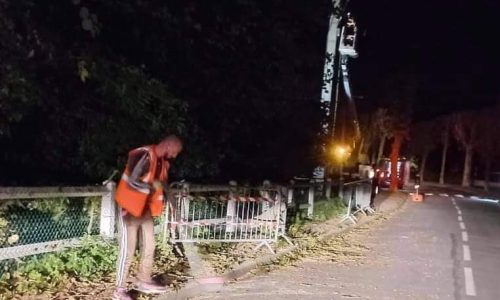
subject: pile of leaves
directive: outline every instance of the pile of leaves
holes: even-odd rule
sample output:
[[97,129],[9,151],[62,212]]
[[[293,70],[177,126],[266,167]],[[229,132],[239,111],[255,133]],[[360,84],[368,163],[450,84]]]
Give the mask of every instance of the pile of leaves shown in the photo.
[[[345,207],[340,199],[326,200],[315,202],[314,211],[312,218],[295,218],[294,222],[288,229],[287,235],[294,240],[294,243],[299,243],[301,247],[312,248],[312,244],[316,244],[320,235],[326,231],[338,227],[339,218],[344,211]],[[211,265],[214,271],[218,274],[222,274],[235,268],[245,262],[271,254],[268,248],[264,246],[255,251],[257,243],[208,243],[199,245],[200,253]],[[276,252],[280,252],[290,246],[285,240],[279,239],[277,244],[271,246]],[[289,254],[293,256],[297,254]]]
[[263,266],[256,270],[257,273],[268,272],[280,267],[293,266],[304,260],[313,260],[334,262],[342,264],[363,264],[366,255],[370,250],[370,246],[365,242],[366,238],[372,231],[389,218],[392,214],[388,215],[377,215],[367,223],[357,226],[346,232],[329,239],[322,238],[325,228],[333,228],[331,225],[338,222],[338,218],[330,220],[321,224],[322,230],[313,226],[303,227],[296,232],[295,238],[299,245],[298,249],[281,257],[272,264]]

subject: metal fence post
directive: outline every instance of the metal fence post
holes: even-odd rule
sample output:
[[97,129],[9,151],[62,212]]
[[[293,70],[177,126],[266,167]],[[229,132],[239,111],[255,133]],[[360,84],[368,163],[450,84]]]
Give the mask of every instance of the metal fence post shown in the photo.
[[312,218],[314,209],[314,200],[315,188],[313,183],[311,183],[310,187],[309,185],[308,198],[308,207],[307,216],[308,218]]
[[293,187],[289,186],[287,190],[287,203],[290,204],[293,202],[293,191],[294,193]]
[[191,212],[194,214],[194,207],[190,212],[190,200],[189,196],[186,192],[185,194],[186,185],[183,184],[181,187],[181,192],[179,196],[179,202],[182,203],[182,208],[180,212],[180,219],[182,222],[187,221],[189,220],[189,216]]
[[[264,180],[263,182],[262,189],[261,193],[260,193],[262,197],[266,198],[270,198],[270,194],[268,189],[270,188],[271,184],[269,180]],[[270,208],[270,204],[267,202],[265,202],[262,204],[262,208],[266,210]]]
[[237,215],[236,214],[236,202],[234,198],[235,194],[235,190],[237,185],[237,183],[231,180],[230,185],[233,187],[229,193],[229,198],[227,203],[226,220],[227,224],[226,225],[226,233],[233,233],[235,230],[235,224]]
[[339,179],[339,184],[338,193],[339,197],[342,197],[343,194],[344,184],[343,176],[341,174],[341,177]]
[[110,181],[106,185],[107,193],[102,196],[101,204],[100,219],[100,235],[105,238],[113,238],[115,231],[116,211],[116,207],[114,197],[116,185],[115,183]]
[[330,178],[327,178],[325,181],[325,196],[327,200],[331,199],[331,195],[332,181]]

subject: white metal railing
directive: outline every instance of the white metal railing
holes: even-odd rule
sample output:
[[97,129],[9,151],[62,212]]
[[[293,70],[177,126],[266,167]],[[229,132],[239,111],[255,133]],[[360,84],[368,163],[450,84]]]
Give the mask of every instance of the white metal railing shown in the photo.
[[376,212],[370,207],[370,204],[372,189],[371,179],[363,179],[355,181],[348,182],[343,185],[342,193],[341,197],[347,206],[346,212],[344,216],[340,221],[341,224],[346,221],[350,221],[354,224],[356,224],[358,220],[355,215],[360,212],[366,215],[368,213],[372,213]]
[[[169,195],[174,195],[167,204],[162,224],[156,226],[154,231],[163,233],[163,238],[169,235],[175,242],[220,241],[240,242],[247,241],[258,242],[260,246],[267,246],[281,236],[286,239],[285,231],[287,207],[294,205],[297,210],[307,210],[307,217],[312,217],[314,213],[314,204],[319,194],[328,200],[332,194],[332,182],[328,180],[322,183],[312,182],[293,184],[286,187],[274,187],[266,186],[255,188],[231,185],[202,185],[190,184],[186,194],[182,184],[173,184]],[[115,183],[109,182],[102,186],[66,187],[0,187],[0,208],[10,202],[29,199],[33,201],[65,197],[72,201],[77,198],[92,197],[99,197],[99,218],[98,233],[105,238],[114,238],[116,234],[116,224]],[[73,247],[80,243],[81,237],[59,239],[29,243],[14,243],[4,246],[0,243],[0,260],[19,258],[25,256],[61,250],[66,247]],[[365,181],[353,183],[345,183],[345,187],[352,187],[356,190],[344,199],[353,202],[348,204],[348,216],[353,215],[352,208],[366,208],[369,202],[369,193]],[[43,227],[35,229],[43,232]],[[362,191],[357,187],[363,187]],[[93,225],[91,220],[89,226]]]
[[[21,201],[29,199],[35,201],[38,199],[51,199],[64,197],[73,202],[75,198],[96,197],[100,197],[99,232],[102,237],[111,238],[115,236],[115,224],[116,208],[114,199],[115,185],[112,181],[103,186],[67,187],[0,187],[0,207],[7,206],[15,201]],[[8,247],[0,247],[0,260],[19,258],[25,256],[56,251],[67,247],[79,245],[81,237],[53,240],[17,245],[15,239],[23,238],[20,233],[15,232],[11,237],[15,237]],[[34,230],[41,232],[46,229],[37,226],[33,226]],[[33,210],[29,206],[24,208],[26,210]]]
[[265,246],[273,251],[270,244],[275,243],[281,237],[290,242],[284,233],[285,227],[287,207],[282,198],[282,194],[279,188],[238,188],[233,186],[216,189],[210,189],[210,193],[206,193],[208,189],[191,188],[186,184],[173,184],[176,189],[171,200],[167,202],[165,213],[164,234],[169,234],[169,240],[174,243],[211,242],[258,242],[256,249]]

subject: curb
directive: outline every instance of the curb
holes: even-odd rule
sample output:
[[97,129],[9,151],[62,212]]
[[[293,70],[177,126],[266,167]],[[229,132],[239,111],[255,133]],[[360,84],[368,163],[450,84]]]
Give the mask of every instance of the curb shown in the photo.
[[[198,282],[189,283],[184,287],[175,292],[162,295],[153,299],[158,300],[182,300],[202,295],[208,293],[220,292],[229,281],[235,280],[244,276],[257,267],[270,264],[279,258],[296,250],[301,246],[297,244],[286,248],[277,253],[259,258],[255,260],[243,263],[234,269],[221,275],[221,277],[225,283],[205,284]],[[408,202],[406,197],[402,197],[399,204],[394,208],[371,218],[362,217],[357,224],[351,224],[342,228],[336,228],[322,234],[317,238],[321,242],[330,239],[336,236],[349,231],[361,225],[365,225],[377,220],[385,216],[390,216],[405,207]],[[392,194],[388,194],[382,202],[387,200]]]

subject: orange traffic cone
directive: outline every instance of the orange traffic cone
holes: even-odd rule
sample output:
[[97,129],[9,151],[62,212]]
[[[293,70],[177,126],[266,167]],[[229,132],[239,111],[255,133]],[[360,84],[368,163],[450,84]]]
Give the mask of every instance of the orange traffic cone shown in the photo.
[[423,195],[421,194],[419,194],[418,189],[419,189],[419,185],[415,185],[416,193],[411,193],[410,196],[412,201],[415,202],[423,202],[424,198],[423,200]]

